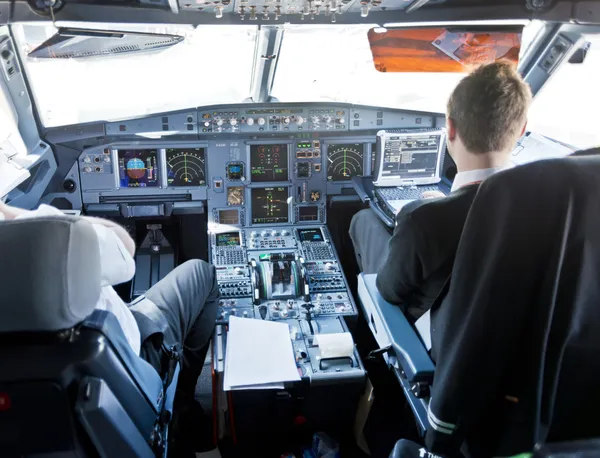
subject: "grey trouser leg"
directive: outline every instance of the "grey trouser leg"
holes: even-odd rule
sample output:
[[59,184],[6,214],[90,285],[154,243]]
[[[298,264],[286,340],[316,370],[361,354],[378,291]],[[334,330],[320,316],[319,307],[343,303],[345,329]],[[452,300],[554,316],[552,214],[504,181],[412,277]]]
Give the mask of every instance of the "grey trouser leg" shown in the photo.
[[358,266],[360,271],[366,274],[377,273],[379,269],[386,259],[388,252],[388,244],[392,234],[385,224],[381,221],[373,211],[369,209],[365,209],[360,211],[353,216],[350,226],[349,233],[353,243]]
[[169,327],[165,336],[165,343],[169,344],[180,343],[183,348],[183,359],[182,369],[179,380],[179,388],[187,394],[193,395],[197,379],[202,369],[216,321],[219,298],[219,293],[214,266],[200,260],[191,260],[178,266],[165,277],[147,291],[145,297],[154,303],[166,318]]

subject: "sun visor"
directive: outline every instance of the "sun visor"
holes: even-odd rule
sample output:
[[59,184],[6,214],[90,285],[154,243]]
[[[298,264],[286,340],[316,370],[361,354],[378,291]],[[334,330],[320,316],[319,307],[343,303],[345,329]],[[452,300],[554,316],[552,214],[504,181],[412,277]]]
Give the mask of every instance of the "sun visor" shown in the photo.
[[478,26],[410,28],[387,29],[375,28],[368,30],[368,38],[376,70],[383,72],[439,72],[466,73],[478,66],[500,60],[508,60],[517,65],[519,58],[523,25],[514,26],[494,26],[482,27]]

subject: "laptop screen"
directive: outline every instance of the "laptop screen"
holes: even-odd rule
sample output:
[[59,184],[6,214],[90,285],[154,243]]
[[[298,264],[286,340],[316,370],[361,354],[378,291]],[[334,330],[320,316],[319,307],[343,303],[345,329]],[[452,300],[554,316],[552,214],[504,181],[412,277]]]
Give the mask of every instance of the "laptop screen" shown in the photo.
[[444,147],[444,132],[439,131],[407,133],[379,132],[378,137],[377,153],[379,157],[374,173],[376,185],[398,186],[405,182],[413,182],[417,184],[425,184],[439,182],[439,164],[442,151]]

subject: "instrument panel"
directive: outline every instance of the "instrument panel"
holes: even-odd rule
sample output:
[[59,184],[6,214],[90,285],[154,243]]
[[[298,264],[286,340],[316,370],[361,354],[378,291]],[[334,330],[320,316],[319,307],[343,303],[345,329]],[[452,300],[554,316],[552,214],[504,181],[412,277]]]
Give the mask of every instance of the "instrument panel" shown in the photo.
[[[261,226],[282,224],[326,223],[326,204],[329,197],[351,198],[354,193],[351,178],[372,174],[374,146],[377,132],[388,127],[404,129],[434,127],[444,119],[431,114],[340,104],[333,106],[306,104],[269,104],[265,106],[248,105],[200,108],[196,111],[182,111],[130,121],[104,124],[106,142],[84,149],[78,160],[81,194],[84,207],[100,213],[123,212],[124,205],[135,210],[124,216],[167,216],[174,212],[208,211],[208,224],[217,225]],[[148,133],[157,132],[157,139],[148,138]],[[168,131],[168,136],[161,138],[160,131]]]

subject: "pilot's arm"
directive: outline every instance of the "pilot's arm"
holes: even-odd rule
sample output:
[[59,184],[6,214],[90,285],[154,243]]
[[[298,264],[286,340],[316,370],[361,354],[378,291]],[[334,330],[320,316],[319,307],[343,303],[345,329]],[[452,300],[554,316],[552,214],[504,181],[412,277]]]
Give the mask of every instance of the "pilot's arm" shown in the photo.
[[389,242],[387,258],[378,273],[376,285],[383,298],[389,302],[396,304],[406,303],[414,291],[423,281],[422,257],[425,246],[422,233],[418,228],[411,216],[410,207],[405,207],[396,217],[396,226]]

